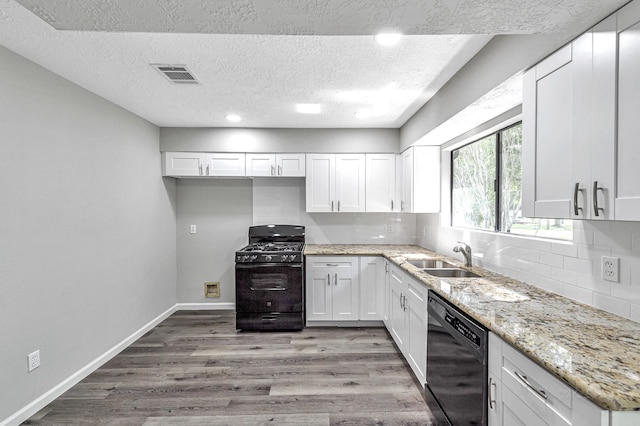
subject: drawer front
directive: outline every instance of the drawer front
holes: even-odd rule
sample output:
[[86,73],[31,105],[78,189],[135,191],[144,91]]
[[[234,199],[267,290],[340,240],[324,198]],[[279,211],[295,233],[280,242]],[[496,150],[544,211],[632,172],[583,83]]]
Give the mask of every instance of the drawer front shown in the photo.
[[408,287],[408,295],[416,302],[422,305],[426,308],[426,300],[428,291],[426,286],[420,282],[414,280],[410,278],[407,279]]
[[572,402],[573,392],[571,387],[559,380],[508,344],[502,344],[502,379],[503,385],[510,389],[514,394],[528,406],[533,408],[535,412],[549,424],[564,424],[557,419],[561,419],[569,425],[572,414]]

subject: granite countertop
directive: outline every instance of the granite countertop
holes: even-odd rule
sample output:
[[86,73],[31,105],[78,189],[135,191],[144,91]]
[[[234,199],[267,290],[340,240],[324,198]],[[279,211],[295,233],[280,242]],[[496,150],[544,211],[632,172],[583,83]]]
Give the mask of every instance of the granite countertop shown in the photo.
[[614,411],[640,410],[640,324],[507,277],[476,267],[468,268],[482,277],[446,279],[432,276],[407,263],[407,259],[436,258],[462,266],[461,259],[453,259],[415,245],[305,245],[305,255],[328,255],[383,256],[467,313],[493,332],[570,385],[603,409]]

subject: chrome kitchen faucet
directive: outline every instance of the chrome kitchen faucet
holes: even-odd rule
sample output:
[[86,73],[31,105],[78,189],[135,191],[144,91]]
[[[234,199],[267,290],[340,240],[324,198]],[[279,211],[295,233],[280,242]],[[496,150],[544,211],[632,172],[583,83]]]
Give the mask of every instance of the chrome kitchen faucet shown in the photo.
[[471,267],[472,265],[472,260],[471,255],[472,251],[470,246],[464,243],[459,241],[457,245],[453,247],[453,251],[457,253],[459,252],[462,253],[465,259],[465,266],[467,267]]

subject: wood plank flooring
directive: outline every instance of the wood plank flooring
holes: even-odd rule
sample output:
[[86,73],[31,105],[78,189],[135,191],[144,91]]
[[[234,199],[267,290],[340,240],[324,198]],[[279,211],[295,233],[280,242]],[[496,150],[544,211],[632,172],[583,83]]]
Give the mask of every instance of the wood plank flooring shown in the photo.
[[230,311],[181,311],[174,314],[107,363],[24,423],[30,425],[286,425],[434,425],[422,391],[384,328],[308,328],[300,332],[276,332],[260,333],[235,331],[235,314]]

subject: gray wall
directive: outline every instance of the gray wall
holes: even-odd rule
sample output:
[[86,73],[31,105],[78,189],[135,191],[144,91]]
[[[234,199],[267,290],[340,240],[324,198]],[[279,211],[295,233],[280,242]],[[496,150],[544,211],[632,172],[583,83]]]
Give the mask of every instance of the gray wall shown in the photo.
[[[159,128],[98,97],[9,51],[0,47],[0,341],[0,422],[57,385],[176,303],[175,181],[161,178],[161,162],[158,146]],[[26,355],[38,348],[41,354],[41,367],[28,374]]]
[[161,128],[160,135],[160,151],[246,152],[398,152],[399,147],[400,133],[399,129],[321,129],[235,128]]
[[[248,179],[179,179],[177,185],[177,208],[178,286],[178,303],[235,303],[235,282],[234,257],[235,251],[246,245],[248,229],[252,224],[252,181]],[[220,282],[221,293],[220,298],[204,298],[204,282]],[[191,235],[188,228],[192,224],[196,225],[197,233]]]
[[495,37],[473,58],[439,91],[413,116],[400,128],[400,150],[404,150],[411,145],[478,99],[512,76],[530,67],[571,39],[569,35],[501,35]]

